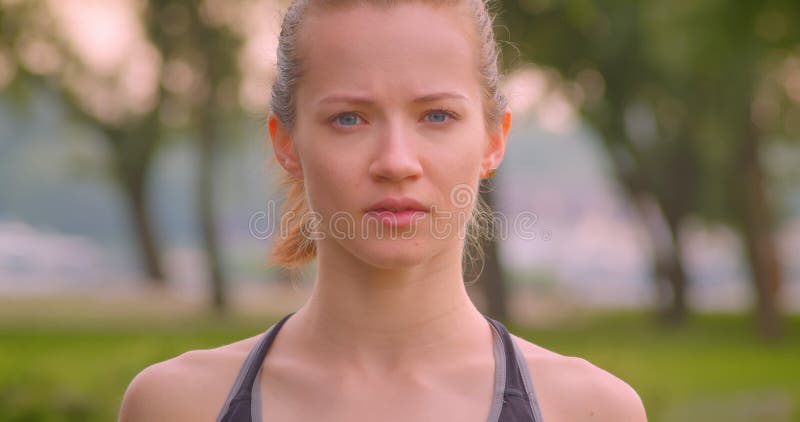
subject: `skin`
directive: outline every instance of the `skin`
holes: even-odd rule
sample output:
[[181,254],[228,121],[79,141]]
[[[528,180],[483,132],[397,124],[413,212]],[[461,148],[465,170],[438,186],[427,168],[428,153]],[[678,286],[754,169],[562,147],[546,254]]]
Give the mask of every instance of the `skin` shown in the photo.
[[[299,421],[369,421],[450,420],[485,422],[490,410],[494,372],[491,328],[466,294],[461,271],[462,237],[431,235],[433,218],[466,209],[449,201],[453,187],[464,184],[474,190],[489,168],[496,168],[502,160],[512,115],[506,111],[497,128],[485,125],[473,31],[463,12],[411,3],[386,10],[362,6],[315,15],[305,21],[300,35],[305,72],[297,90],[298,120],[290,131],[273,114],[268,121],[275,155],[286,170],[305,181],[311,208],[322,217],[321,234],[332,234],[326,224],[334,213],[343,211],[358,221],[368,206],[387,196],[410,196],[435,209],[406,239],[378,238],[368,230],[346,238],[330,236],[318,240],[318,272],[311,298],[285,323],[265,360],[261,385],[264,420]],[[133,380],[126,393],[120,413],[121,421],[213,420],[219,412],[243,360],[259,338],[255,337],[215,349],[192,351],[145,369]],[[546,421],[646,421],[641,399],[628,384],[582,359],[562,356],[513,335],[528,364]],[[366,101],[325,101],[333,96],[357,97]],[[444,91],[451,97],[419,100]]]

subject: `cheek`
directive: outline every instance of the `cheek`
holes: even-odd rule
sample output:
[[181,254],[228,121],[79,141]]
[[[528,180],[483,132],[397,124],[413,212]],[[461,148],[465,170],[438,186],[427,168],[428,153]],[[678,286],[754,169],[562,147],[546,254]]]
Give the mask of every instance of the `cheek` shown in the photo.
[[341,151],[329,151],[317,144],[314,148],[303,148],[300,153],[306,189],[312,209],[322,213],[327,213],[337,210],[347,208],[353,201],[352,194],[359,191],[359,185],[364,182],[358,176],[358,157],[350,157]]
[[[480,167],[481,155],[479,149],[474,147],[466,148],[462,144],[462,148],[451,148],[438,154],[435,160],[431,161],[428,176],[438,189],[440,207],[455,212],[467,208],[469,204],[473,202],[478,193],[477,187],[480,174]],[[458,154],[452,153],[459,150]]]
[[450,180],[454,183],[470,183],[479,175],[483,149],[481,143],[482,141],[469,136],[469,133],[462,136],[454,137],[453,141],[436,149],[435,157],[431,162],[431,168],[442,177]]

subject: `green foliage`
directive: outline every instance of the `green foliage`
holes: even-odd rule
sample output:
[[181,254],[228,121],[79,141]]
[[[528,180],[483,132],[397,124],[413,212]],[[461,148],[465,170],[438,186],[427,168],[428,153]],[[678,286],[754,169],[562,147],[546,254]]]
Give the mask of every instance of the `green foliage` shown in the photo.
[[[609,153],[615,176],[652,238],[654,280],[667,280],[673,294],[663,300],[670,303],[672,319],[679,320],[684,308],[687,278],[682,263],[680,232],[690,216],[730,225],[741,235],[759,305],[757,312],[765,336],[780,335],[779,313],[775,304],[782,283],[774,234],[775,199],[767,193],[773,185],[763,158],[768,145],[777,138],[800,138],[800,125],[793,123],[800,114],[800,94],[795,86],[800,69],[800,32],[796,23],[800,14],[800,3],[793,1],[751,1],[694,0],[660,1],[506,0],[499,23],[507,27],[525,59],[561,75],[551,83],[563,92],[578,92],[569,96]],[[670,233],[666,237],[648,221],[660,220]],[[640,204],[655,205],[645,210]]]
[[[577,81],[584,91],[587,72],[597,75],[604,89],[601,99],[583,101],[578,104],[586,120],[596,129],[615,161],[620,183],[635,194],[645,191],[655,195],[666,212],[679,218],[690,211],[714,220],[731,221],[737,218],[732,212],[731,202],[736,200],[742,138],[755,135],[765,141],[778,136],[800,138],[800,133],[789,121],[800,109],[800,105],[787,99],[779,69],[791,56],[800,57],[800,30],[790,23],[800,20],[800,3],[789,1],[742,1],[698,0],[658,1],[508,0],[502,2],[499,23],[506,26],[521,54],[520,59],[557,70],[567,81]],[[653,119],[653,132],[632,130],[629,121]],[[516,57],[507,48],[503,57]],[[751,129],[751,113],[757,128]],[[752,111],[763,106],[764,112]]]

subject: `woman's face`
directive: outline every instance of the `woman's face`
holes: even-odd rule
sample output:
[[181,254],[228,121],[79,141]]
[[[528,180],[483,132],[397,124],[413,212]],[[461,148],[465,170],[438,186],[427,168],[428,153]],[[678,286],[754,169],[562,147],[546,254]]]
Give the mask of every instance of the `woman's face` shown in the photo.
[[[413,3],[385,9],[362,5],[308,16],[300,30],[299,44],[303,72],[296,91],[296,124],[288,134],[273,115],[269,123],[278,161],[304,180],[311,209],[321,217],[319,231],[329,245],[379,268],[396,268],[419,264],[446,251],[460,253],[464,229],[480,177],[490,168],[497,167],[502,158],[510,115],[505,116],[503,126],[488,131],[485,125],[476,46],[469,17],[461,11],[446,7],[439,8]],[[406,207],[419,209],[402,211]]]

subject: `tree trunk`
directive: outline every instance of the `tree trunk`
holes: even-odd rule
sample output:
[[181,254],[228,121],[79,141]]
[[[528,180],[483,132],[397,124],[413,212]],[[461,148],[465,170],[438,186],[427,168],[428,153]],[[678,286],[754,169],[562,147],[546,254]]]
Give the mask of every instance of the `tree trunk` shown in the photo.
[[[645,231],[652,250],[651,261],[651,268],[656,286],[656,302],[659,307],[657,316],[661,322],[674,325],[684,322],[687,317],[687,277],[684,269],[679,236],[680,223],[686,214],[685,193],[677,192],[680,197],[667,195],[663,189],[659,189],[656,182],[661,175],[650,169],[641,156],[626,133],[624,122],[623,103],[618,101],[610,114],[602,118],[597,116],[591,122],[600,129],[601,139],[612,163],[615,177],[622,188],[626,199],[633,207]],[[684,166],[682,158],[676,159],[672,158],[671,162]]]
[[780,337],[783,331],[779,300],[779,294],[782,280],[777,247],[772,231],[773,223],[771,211],[765,187],[766,181],[761,167],[759,141],[754,128],[751,127],[747,137],[743,141],[740,160],[743,184],[741,195],[741,228],[745,247],[750,266],[756,294],[756,316],[758,333],[765,339],[774,339]]
[[687,282],[687,277],[683,263],[682,248],[679,236],[680,220],[674,221],[670,218],[666,218],[667,226],[669,230],[672,245],[671,249],[665,258],[663,264],[664,275],[671,288],[671,300],[668,306],[662,310],[663,321],[672,325],[676,325],[684,322],[687,318],[686,292]]
[[220,313],[224,312],[227,304],[226,289],[226,281],[223,273],[215,222],[213,177],[214,173],[214,152],[216,144],[216,122],[210,104],[207,104],[200,123],[199,146],[198,193],[198,209],[203,250],[206,260],[211,298],[211,303],[214,310]]
[[121,185],[125,197],[128,203],[128,207],[132,220],[135,238],[142,266],[148,282],[156,286],[164,286],[166,282],[162,265],[160,249],[156,239],[152,221],[148,208],[148,204],[144,180],[144,175],[132,174],[124,174],[120,171]]
[[678,233],[680,218],[668,218],[657,200],[645,194],[639,194],[637,199],[631,199],[647,233],[652,251],[652,269],[657,285],[657,302],[660,308],[658,314],[660,321],[672,325],[676,325],[685,321],[687,316],[686,297],[687,278],[683,264],[680,241]]
[[117,183],[121,189],[126,202],[131,221],[140,262],[146,279],[150,285],[162,287],[167,283],[162,264],[161,252],[153,226],[153,221],[148,208],[148,204],[146,179],[157,143],[157,134],[152,132],[153,128],[146,123],[137,127],[120,129],[107,127],[103,128],[105,134],[112,147],[112,160]]
[[[500,267],[496,236],[492,236],[491,239],[482,241],[482,245],[485,255],[482,272],[481,272],[477,282],[481,285],[486,301],[486,312],[489,317],[504,322],[509,322],[508,298],[506,284]],[[483,199],[490,208],[494,209],[494,200],[491,190],[480,194]],[[494,185],[490,179],[482,183]],[[479,271],[481,266],[477,266],[473,271]]]

